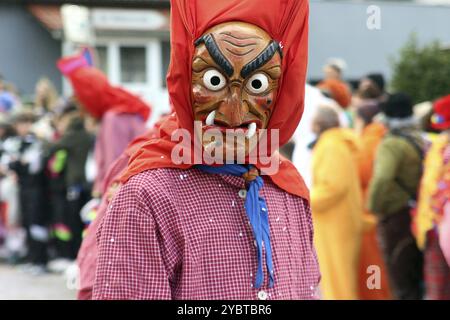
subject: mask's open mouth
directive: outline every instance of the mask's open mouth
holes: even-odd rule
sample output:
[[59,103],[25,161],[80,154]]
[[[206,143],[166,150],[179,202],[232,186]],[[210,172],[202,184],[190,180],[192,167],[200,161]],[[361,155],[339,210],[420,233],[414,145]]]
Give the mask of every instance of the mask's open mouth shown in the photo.
[[238,130],[242,131],[245,135],[247,139],[251,138],[256,134],[257,130],[261,128],[261,120],[245,121],[240,126],[231,127],[225,122],[216,118],[216,111],[214,110],[201,120],[203,124],[202,129],[205,131],[211,129],[215,129],[220,131],[224,133],[229,132],[234,130]]

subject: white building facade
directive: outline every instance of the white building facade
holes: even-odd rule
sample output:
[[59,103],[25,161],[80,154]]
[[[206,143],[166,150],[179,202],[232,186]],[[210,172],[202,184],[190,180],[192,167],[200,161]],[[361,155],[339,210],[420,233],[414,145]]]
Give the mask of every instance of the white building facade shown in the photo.
[[[64,13],[67,7],[62,6],[62,13],[65,35],[62,45],[64,55],[70,55],[77,51],[79,47],[87,45],[95,49],[95,63],[108,77],[112,84],[121,86],[142,97],[153,106],[153,113],[149,123],[154,123],[161,115],[170,111],[166,82],[166,75],[170,59],[169,24],[169,10],[163,9],[82,8],[87,13],[84,18],[77,19],[76,10],[81,8],[71,6],[72,12]],[[64,88],[65,94],[70,94],[70,87],[65,83]],[[77,24],[88,27],[79,29],[77,34]]]

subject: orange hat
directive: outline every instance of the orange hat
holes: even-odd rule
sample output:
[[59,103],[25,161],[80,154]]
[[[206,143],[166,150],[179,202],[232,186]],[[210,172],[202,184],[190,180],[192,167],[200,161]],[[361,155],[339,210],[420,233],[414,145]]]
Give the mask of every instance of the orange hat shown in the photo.
[[345,82],[340,81],[336,79],[328,79],[318,83],[317,87],[323,91],[326,91],[330,96],[333,99],[343,108],[347,108],[351,101],[351,92],[349,88]]

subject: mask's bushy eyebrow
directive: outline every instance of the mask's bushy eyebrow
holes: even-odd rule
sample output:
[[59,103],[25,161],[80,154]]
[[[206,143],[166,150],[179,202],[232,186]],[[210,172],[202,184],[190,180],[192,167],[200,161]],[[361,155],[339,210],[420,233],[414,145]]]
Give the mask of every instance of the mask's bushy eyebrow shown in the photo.
[[230,77],[234,74],[234,69],[232,65],[226,58],[222,53],[215,40],[212,34],[208,34],[201,37],[194,42],[194,44],[196,47],[202,43],[204,43],[208,51],[212,58],[223,71]]
[[280,46],[278,42],[274,41],[271,41],[267,47],[254,59],[243,67],[240,74],[244,79],[254,71],[266,64],[275,54],[277,52],[279,52],[281,57],[282,57],[282,51]]

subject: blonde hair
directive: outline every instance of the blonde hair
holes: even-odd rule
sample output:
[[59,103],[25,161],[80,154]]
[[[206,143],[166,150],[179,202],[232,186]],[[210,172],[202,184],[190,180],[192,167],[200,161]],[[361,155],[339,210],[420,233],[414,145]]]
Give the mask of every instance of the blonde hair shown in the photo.
[[[44,77],[40,78],[36,84],[35,107],[43,108],[47,111],[52,111],[58,103],[59,97],[56,89],[52,82],[48,78]],[[38,92],[38,88],[44,86],[45,86],[45,90],[43,94]]]

